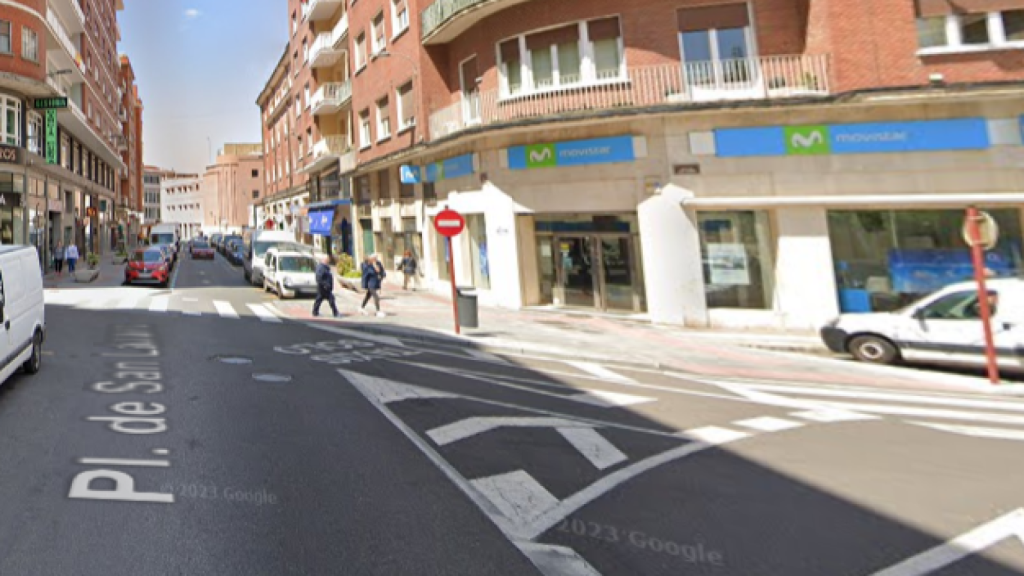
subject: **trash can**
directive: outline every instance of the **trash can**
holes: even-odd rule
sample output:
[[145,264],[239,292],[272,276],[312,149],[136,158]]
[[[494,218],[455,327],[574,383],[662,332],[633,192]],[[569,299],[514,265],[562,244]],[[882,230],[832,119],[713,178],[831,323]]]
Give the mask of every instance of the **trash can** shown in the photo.
[[458,322],[460,326],[466,328],[478,328],[478,307],[476,291],[474,287],[457,287]]

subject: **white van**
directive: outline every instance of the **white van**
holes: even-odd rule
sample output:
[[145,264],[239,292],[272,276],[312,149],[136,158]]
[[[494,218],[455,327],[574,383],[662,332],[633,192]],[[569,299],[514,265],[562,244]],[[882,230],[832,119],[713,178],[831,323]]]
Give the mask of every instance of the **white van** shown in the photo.
[[272,248],[286,249],[311,254],[311,248],[303,246],[296,241],[293,233],[284,231],[253,230],[246,233],[243,237],[245,244],[246,257],[243,263],[244,277],[254,286],[262,287],[264,283],[264,275],[265,257],[268,250]]
[[38,372],[41,365],[42,345],[45,340],[45,326],[43,284],[38,254],[34,247],[16,246],[0,246],[0,384],[7,380],[16,369],[22,366],[29,375]]
[[173,259],[177,260],[178,243],[180,239],[177,224],[156,224],[151,227],[149,241],[151,246],[167,246],[171,247]]
[[271,248],[266,252],[263,271],[264,278],[263,285],[265,291],[271,291],[277,294],[280,299],[292,298],[303,295],[315,295],[317,291],[317,285],[315,273],[317,264],[312,255],[298,252],[284,248]]
[[[844,314],[824,326],[821,330],[821,337],[828,348],[834,352],[849,353],[861,361],[886,364],[902,361],[982,367],[986,364],[984,331],[976,285],[973,281],[952,284],[899,310],[885,313]],[[1009,278],[986,281],[992,315],[991,327],[1000,368],[1015,372],[1024,372],[1024,279]]]

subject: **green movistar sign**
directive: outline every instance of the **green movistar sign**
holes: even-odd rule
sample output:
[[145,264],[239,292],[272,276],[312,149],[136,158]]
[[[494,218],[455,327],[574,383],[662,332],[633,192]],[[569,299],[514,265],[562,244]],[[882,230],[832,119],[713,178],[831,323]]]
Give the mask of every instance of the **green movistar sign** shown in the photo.
[[828,126],[822,125],[811,125],[807,126],[793,126],[785,127],[785,138],[788,155],[827,155],[831,153],[830,137]]
[[546,144],[526,145],[526,162],[527,168],[540,168],[553,167],[557,166],[558,161],[556,153],[556,148],[554,143],[548,143]]

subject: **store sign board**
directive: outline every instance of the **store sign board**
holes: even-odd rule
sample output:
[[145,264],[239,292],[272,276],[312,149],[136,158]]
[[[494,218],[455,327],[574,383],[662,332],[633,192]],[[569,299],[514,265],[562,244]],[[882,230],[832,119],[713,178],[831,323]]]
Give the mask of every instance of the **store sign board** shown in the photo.
[[12,193],[0,193],[0,207],[17,207],[21,205],[20,194]]
[[20,150],[18,147],[6,145],[0,145],[0,163],[8,163],[15,164],[20,162]]
[[419,166],[403,165],[399,169],[400,175],[400,180],[402,184],[419,184],[422,180],[422,171]]
[[457,178],[470,175],[475,172],[474,154],[466,154],[430,164],[425,166],[426,182],[437,182],[443,180]]
[[57,111],[53,109],[46,110],[45,121],[45,158],[47,164],[58,164],[58,138]]
[[718,129],[714,131],[717,157],[834,155],[851,154],[975,150],[991,148],[987,123],[984,118],[961,118],[961,119],[831,125],[809,125]]
[[308,227],[310,234],[324,236],[330,236],[333,223],[334,213],[334,209],[324,209],[326,210],[310,211],[309,218]]
[[591,165],[612,163],[633,162],[636,158],[632,135],[614,137],[551,143],[514,147],[507,150],[509,168],[513,170]]
[[33,107],[36,109],[64,109],[68,108],[68,97],[49,97],[47,98],[38,98],[34,99]]

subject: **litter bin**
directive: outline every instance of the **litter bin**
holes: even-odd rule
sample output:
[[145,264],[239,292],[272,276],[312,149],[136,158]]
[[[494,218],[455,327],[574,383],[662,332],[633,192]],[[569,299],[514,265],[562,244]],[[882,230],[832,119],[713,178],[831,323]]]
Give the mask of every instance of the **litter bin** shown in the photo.
[[466,328],[478,328],[478,307],[476,291],[474,287],[457,287],[458,322],[460,326]]

